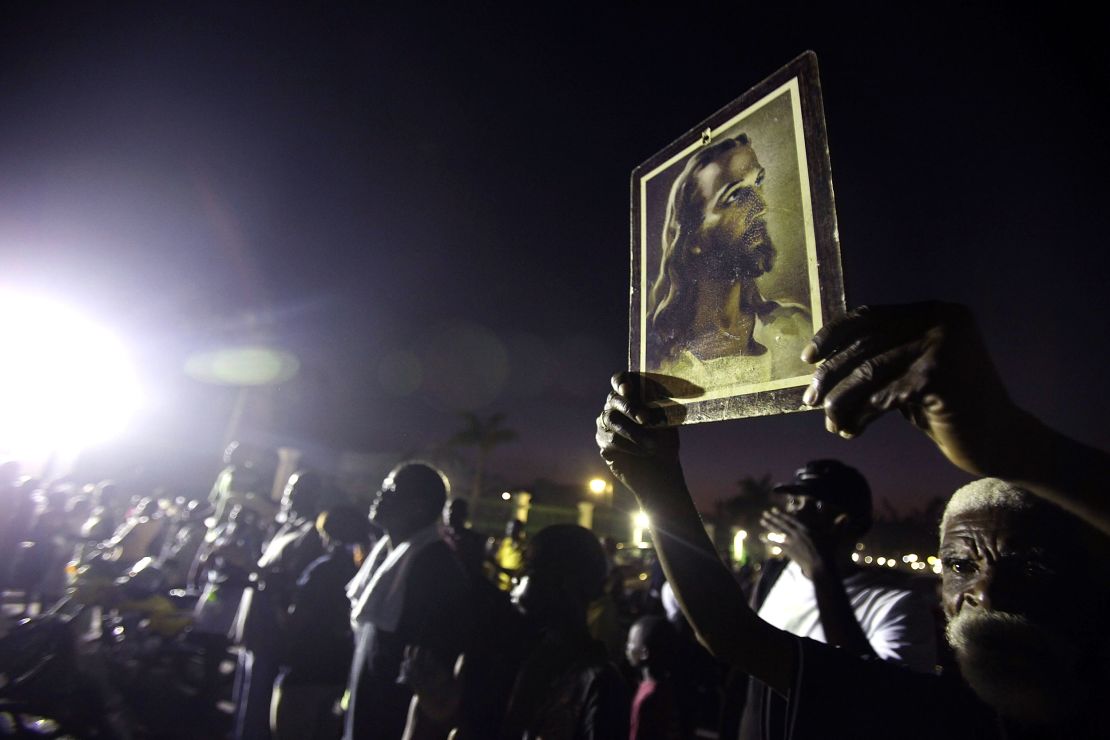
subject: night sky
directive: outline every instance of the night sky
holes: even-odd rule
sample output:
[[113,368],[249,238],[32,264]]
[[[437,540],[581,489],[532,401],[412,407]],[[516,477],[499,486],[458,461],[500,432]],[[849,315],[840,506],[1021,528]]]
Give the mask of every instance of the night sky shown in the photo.
[[[493,453],[495,479],[520,486],[540,476],[571,482],[603,472],[592,434],[610,374],[624,366],[627,351],[629,174],[636,165],[807,48],[820,61],[849,306],[938,298],[965,302],[975,310],[1013,396],[1051,424],[1088,443],[1109,447],[1105,378],[1109,262],[1105,226],[1110,177],[1108,58],[1100,23],[1056,6],[1023,16],[986,4],[816,13],[794,2],[673,13],[637,3],[579,11],[551,5],[376,8],[345,2],[279,9],[267,4],[65,4],[5,3],[0,30],[0,284],[56,296],[114,327],[133,349],[151,403],[127,442],[159,464],[218,457],[235,392],[187,379],[182,369],[190,354],[231,342],[266,341],[300,357],[300,376],[270,393],[267,416],[248,417],[247,435],[306,448],[410,455],[442,443],[459,427],[458,411],[505,412],[520,440]],[[731,494],[742,474],[785,476],[808,458],[837,456],[863,469],[878,496],[903,509],[952,490],[963,478],[900,419],[885,419],[857,441],[845,442],[826,434],[817,413],[689,427],[683,438],[688,477],[700,503]]]

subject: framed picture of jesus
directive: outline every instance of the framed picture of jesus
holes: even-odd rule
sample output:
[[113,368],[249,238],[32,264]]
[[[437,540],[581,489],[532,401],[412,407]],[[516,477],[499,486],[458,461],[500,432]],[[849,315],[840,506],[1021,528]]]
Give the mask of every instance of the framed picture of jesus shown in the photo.
[[801,397],[814,369],[798,357],[817,329],[844,311],[845,303],[832,183],[816,55],[807,52],[704,121],[634,170],[632,177],[632,264],[628,368],[644,373],[646,397],[665,410],[668,424],[693,423],[802,410]]

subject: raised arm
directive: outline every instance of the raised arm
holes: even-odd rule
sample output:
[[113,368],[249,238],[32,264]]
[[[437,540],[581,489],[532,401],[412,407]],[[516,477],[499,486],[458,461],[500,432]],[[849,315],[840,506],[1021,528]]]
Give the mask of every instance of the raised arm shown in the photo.
[[846,557],[838,549],[833,527],[838,528],[845,527],[849,517],[842,513],[831,527],[811,527],[803,520],[774,506],[762,515],[760,524],[766,531],[783,533],[785,538],[781,545],[783,552],[799,566],[805,576],[813,583],[819,616],[827,643],[863,656],[877,656],[857,618],[845,589],[840,561]]
[[968,308],[958,305],[932,302],[857,309],[820,330],[802,355],[807,362],[821,362],[804,400],[811,405],[824,405],[827,430],[848,438],[860,434],[875,417],[895,408],[926,434],[952,463],[971,474],[1008,479],[1072,512],[1110,534],[1110,497],[1105,493],[1104,474],[1110,464],[1110,455],[1061,435],[1012,403],[996,371]]
[[675,429],[649,428],[654,413],[634,396],[640,385],[631,374],[617,374],[612,381],[613,389],[597,422],[597,440],[602,456],[616,477],[632,491],[649,519],[654,541],[662,566],[682,609],[702,644],[716,657],[740,668],[784,694],[792,684],[795,670],[795,644],[792,637],[759,619],[748,605],[739,586],[713,548],[688,492],[679,460],[679,438]]

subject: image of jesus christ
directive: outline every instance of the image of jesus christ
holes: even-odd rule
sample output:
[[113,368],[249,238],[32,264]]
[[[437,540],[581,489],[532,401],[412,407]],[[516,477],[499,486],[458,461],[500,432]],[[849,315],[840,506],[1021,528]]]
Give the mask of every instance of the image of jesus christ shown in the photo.
[[760,163],[750,138],[742,133],[705,147],[692,154],[671,187],[664,220],[660,267],[648,296],[649,347],[648,368],[698,383],[757,383],[805,372],[797,356],[812,334],[811,315],[802,305],[767,299],[756,281],[775,267],[777,251],[767,227],[768,206],[762,188],[767,172]]

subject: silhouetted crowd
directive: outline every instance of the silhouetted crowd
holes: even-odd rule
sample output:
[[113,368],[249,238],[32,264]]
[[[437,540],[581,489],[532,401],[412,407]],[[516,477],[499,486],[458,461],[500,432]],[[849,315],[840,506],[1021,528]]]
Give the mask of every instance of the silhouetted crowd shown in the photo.
[[[2,582],[8,619],[3,645],[32,642],[52,659],[29,673],[82,674],[80,692],[44,692],[34,680],[2,688],[22,716],[48,717],[73,736],[290,738],[389,737],[626,737],[639,674],[648,670],[666,692],[677,656],[697,653],[699,675],[686,671],[695,690],[663,708],[669,738],[716,725],[716,689],[725,673],[697,644],[677,609],[670,610],[682,632],[665,619],[659,565],[653,560],[618,563],[621,545],[573,524],[553,525],[528,537],[525,522],[511,518],[499,536],[486,536],[470,528],[468,499],[449,496],[449,482],[437,468],[416,461],[399,465],[386,479],[366,509],[321,474],[303,469],[289,476],[279,502],[272,499],[274,461],[267,452],[232,443],[209,496],[197,499],[132,493],[115,481],[79,486],[70,480],[47,482],[21,476],[15,464],[4,465],[0,493],[4,501]],[[163,666],[183,675],[150,691],[162,695],[159,705],[118,676],[128,673],[155,686],[157,668],[168,652],[187,655],[192,665]],[[629,629],[637,619],[654,621],[625,659]],[[66,620],[64,636],[39,637],[57,618]],[[635,703],[659,715],[646,695]],[[652,719],[635,736],[651,737]],[[96,708],[91,712],[72,712],[75,703]]]
[[87,487],[21,478],[14,464],[0,468],[0,576],[10,617],[0,644],[0,736],[34,718],[74,737],[400,738],[634,740],[692,738],[1110,738],[1110,718],[1099,700],[1110,695],[1109,508],[1103,478],[1108,456],[1049,429],[1010,400],[965,308],[933,303],[853,311],[819,331],[801,357],[818,365],[803,402],[822,409],[829,431],[851,439],[885,411],[897,409],[954,464],[977,478],[951,496],[940,525],[941,583],[908,573],[865,567],[851,556],[872,520],[871,492],[860,472],[835,460],[809,460],[776,489],[761,524],[783,551],[751,579],[739,578],[719,557],[695,509],[681,468],[678,430],[662,424],[661,393],[650,377],[618,373],[596,427],[601,455],[650,518],[655,560],[632,579],[617,561],[618,547],[578,525],[558,524],[527,534],[524,521],[510,520],[503,536],[488,537],[468,526],[468,500],[452,496],[447,478],[429,463],[404,461],[387,475],[366,511],[311,470],[290,475],[279,504],[272,499],[273,467],[258,453],[232,445],[210,495],[203,500],[135,495],[110,481]]

